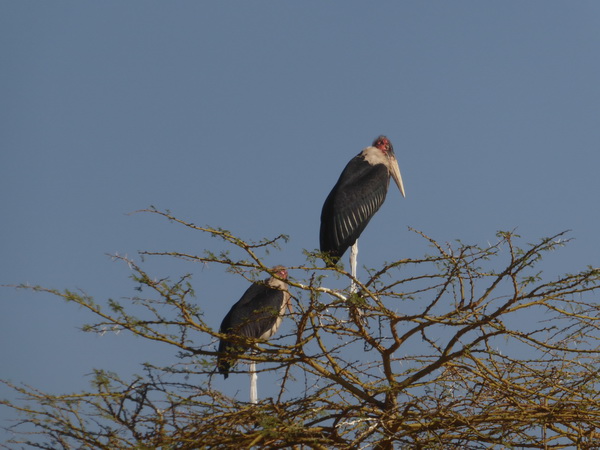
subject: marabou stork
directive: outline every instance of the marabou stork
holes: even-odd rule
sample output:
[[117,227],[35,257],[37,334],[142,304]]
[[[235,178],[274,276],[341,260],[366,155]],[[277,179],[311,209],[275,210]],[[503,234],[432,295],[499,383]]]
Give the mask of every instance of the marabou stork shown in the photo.
[[399,167],[391,143],[387,137],[382,135],[376,138],[371,145],[349,161],[323,205],[321,216],[320,239],[320,251],[326,255],[325,261],[328,266],[334,266],[350,246],[352,246],[351,263],[353,276],[356,277],[357,240],[373,216],[385,201],[391,176],[394,180],[404,198],[405,193]]
[[[281,324],[286,308],[292,313],[292,307],[286,281],[288,274],[286,268],[282,266],[277,266],[272,269],[273,276],[262,282],[254,283],[248,288],[239,301],[234,304],[223,320],[220,327],[220,332],[228,337],[221,338],[218,351],[217,369],[227,379],[230,367],[236,362],[237,358],[247,350],[249,346],[248,339],[268,339],[274,335]],[[256,377],[254,361],[250,364],[251,386],[251,401],[256,404]]]

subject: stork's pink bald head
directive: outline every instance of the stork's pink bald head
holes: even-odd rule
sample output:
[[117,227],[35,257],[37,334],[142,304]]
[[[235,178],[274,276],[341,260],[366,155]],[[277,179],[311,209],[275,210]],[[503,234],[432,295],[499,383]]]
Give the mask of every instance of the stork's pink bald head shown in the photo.
[[287,279],[288,275],[287,269],[283,266],[276,266],[272,268],[273,273],[278,277],[282,279]]
[[393,147],[391,143],[387,137],[383,135],[381,135],[374,140],[372,146],[377,148],[381,150],[384,154],[393,153]]

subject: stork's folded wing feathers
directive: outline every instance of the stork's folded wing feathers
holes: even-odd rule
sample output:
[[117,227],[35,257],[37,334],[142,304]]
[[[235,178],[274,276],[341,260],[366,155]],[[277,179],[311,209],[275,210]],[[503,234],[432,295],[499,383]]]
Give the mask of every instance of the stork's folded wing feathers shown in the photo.
[[389,183],[389,171],[383,164],[370,165],[362,156],[358,155],[350,161],[340,176],[338,181],[327,198],[323,207],[321,216],[320,245],[321,251],[328,254],[334,263],[354,244],[373,216],[378,210],[385,200]]

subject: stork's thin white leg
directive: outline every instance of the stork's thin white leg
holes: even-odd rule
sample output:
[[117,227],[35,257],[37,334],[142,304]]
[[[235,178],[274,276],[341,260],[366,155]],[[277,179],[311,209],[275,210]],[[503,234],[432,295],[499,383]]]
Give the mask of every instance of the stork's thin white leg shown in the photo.
[[257,403],[257,376],[256,372],[255,361],[250,361],[249,365],[250,365],[249,371],[250,373],[250,402],[253,403]]
[[[352,277],[356,280],[357,272],[357,266],[358,244],[358,238],[351,248],[350,258],[351,272]],[[353,279],[351,284],[350,291],[352,293],[356,293],[358,289],[356,284]]]

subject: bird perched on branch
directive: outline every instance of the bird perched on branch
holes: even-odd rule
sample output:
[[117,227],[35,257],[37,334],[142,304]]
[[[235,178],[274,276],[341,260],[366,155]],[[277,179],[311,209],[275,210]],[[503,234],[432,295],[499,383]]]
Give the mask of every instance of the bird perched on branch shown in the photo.
[[249,346],[248,339],[269,339],[275,334],[282,321],[286,308],[292,313],[292,308],[286,280],[288,275],[286,268],[282,266],[277,266],[272,269],[273,276],[262,282],[253,283],[246,291],[238,302],[234,304],[223,320],[219,332],[228,336],[221,338],[218,350],[219,354],[217,364],[218,371],[227,378],[231,367],[240,355],[244,353]]
[[320,239],[320,251],[326,255],[326,263],[330,266],[334,266],[350,246],[354,246],[357,240],[371,219],[385,201],[391,176],[394,180],[404,198],[405,193],[399,167],[394,153],[392,144],[386,136],[379,136],[374,141],[371,146],[367,147],[360,153],[349,161],[323,205],[321,216]]

